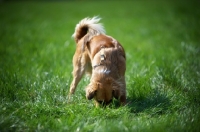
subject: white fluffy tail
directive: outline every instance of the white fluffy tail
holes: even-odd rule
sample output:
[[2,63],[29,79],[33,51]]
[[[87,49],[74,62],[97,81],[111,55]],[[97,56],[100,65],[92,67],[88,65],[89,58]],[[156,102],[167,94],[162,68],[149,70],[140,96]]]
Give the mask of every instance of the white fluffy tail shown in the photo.
[[84,37],[86,34],[87,36],[84,41],[84,42],[88,41],[94,36],[101,34],[105,34],[105,32],[104,28],[101,23],[97,23],[102,19],[97,16],[96,16],[92,18],[85,18],[82,20],[76,25],[74,34],[71,36],[75,38],[76,43],[78,43],[80,39]]

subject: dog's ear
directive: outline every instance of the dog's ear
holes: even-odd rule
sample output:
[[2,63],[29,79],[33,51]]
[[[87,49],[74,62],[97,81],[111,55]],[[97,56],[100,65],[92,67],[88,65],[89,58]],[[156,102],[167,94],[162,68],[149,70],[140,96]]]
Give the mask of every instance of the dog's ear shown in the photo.
[[117,89],[113,89],[112,93],[114,98],[117,99],[119,99],[120,95],[120,91]]
[[87,99],[89,100],[93,99],[96,93],[96,89],[95,91],[91,91],[91,92],[87,94],[89,95],[86,95]]
[[97,92],[96,87],[97,86],[90,84],[86,87],[86,98],[89,100],[93,99],[96,94],[96,90]]
[[113,91],[112,92],[114,98],[119,99],[120,97],[120,85],[115,81],[113,81],[112,86]]

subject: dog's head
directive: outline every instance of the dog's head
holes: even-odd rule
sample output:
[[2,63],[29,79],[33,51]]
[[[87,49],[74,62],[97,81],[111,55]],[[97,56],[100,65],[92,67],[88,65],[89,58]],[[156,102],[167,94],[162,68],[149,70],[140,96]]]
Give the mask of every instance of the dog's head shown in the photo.
[[96,102],[96,106],[101,105],[105,106],[111,103],[113,98],[113,97],[117,99],[119,98],[120,94],[119,87],[120,87],[118,83],[113,79],[111,78],[106,78],[106,79],[100,82],[92,81],[86,88],[86,97],[89,101],[90,100],[94,98]]

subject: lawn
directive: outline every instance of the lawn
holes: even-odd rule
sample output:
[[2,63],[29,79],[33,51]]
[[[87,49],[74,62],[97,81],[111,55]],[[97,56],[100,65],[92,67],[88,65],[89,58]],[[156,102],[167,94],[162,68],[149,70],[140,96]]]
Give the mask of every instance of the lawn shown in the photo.
[[[138,0],[128,1],[102,1],[72,0],[70,1],[47,1],[9,2],[1,1],[0,4],[0,106],[0,131],[58,131],[103,132],[156,131],[186,131],[195,132],[200,131],[200,31],[200,2],[196,0],[180,1],[155,1]],[[84,87],[89,83],[89,78],[85,76],[79,84],[75,94],[70,102],[67,99],[70,84],[72,80],[71,72],[73,68],[72,63],[72,59],[75,48],[75,43],[71,36],[77,23],[85,17],[92,17],[98,15],[103,18],[101,21],[104,25],[108,35],[114,36],[123,46],[126,52],[127,63],[126,77],[128,105],[122,107],[118,107],[116,99],[111,106],[104,108],[95,108],[94,102],[86,100]]]

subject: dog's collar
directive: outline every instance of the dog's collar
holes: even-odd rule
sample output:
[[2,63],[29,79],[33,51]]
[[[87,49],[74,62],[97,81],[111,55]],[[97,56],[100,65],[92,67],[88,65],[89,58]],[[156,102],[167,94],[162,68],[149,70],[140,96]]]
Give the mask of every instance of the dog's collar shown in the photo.
[[102,66],[100,65],[104,65],[100,63],[101,64],[94,65],[93,68],[94,69],[97,67]]

